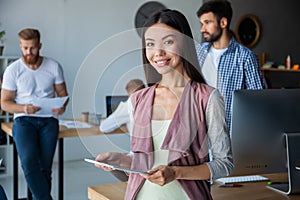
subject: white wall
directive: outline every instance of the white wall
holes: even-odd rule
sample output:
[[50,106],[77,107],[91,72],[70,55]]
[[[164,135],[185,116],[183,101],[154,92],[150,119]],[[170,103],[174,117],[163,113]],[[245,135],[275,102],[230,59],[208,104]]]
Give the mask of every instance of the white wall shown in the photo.
[[[142,0],[43,0],[0,0],[0,30],[6,29],[6,46],[4,50],[4,55],[21,55],[19,50],[17,34],[20,29],[27,27],[34,27],[40,30],[43,47],[40,54],[57,59],[63,65],[67,86],[71,99],[67,110],[63,117],[79,117],[82,111],[105,113],[105,95],[112,94],[126,94],[124,86],[131,78],[140,78],[145,81],[145,77],[141,65],[141,41],[134,28],[134,20],[135,14],[139,7],[147,1]],[[93,155],[99,152],[109,151],[113,146],[128,149],[129,140],[127,135],[104,136],[85,138],[65,139],[65,159],[75,159]],[[188,18],[196,40],[200,38],[199,30],[200,26],[196,13],[203,0],[160,0],[167,7],[182,11]]]

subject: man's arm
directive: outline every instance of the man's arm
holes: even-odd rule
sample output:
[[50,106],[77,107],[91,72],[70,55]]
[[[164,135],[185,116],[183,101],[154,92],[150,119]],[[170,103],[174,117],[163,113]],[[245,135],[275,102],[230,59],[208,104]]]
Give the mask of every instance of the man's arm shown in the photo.
[[[59,97],[63,97],[68,96],[68,92],[67,91],[65,82],[60,84],[55,84],[54,87],[56,94]],[[64,105],[63,107],[59,108],[52,109],[52,112],[57,115],[60,115],[64,113],[67,105],[69,101],[69,98]]]
[[5,89],[1,89],[1,109],[7,112],[12,113],[21,113],[32,114],[40,110],[40,107],[34,106],[31,104],[16,104],[14,100],[15,100],[16,95],[16,91],[7,90]]
[[120,102],[120,103],[115,111],[106,119],[101,122],[100,127],[100,131],[105,132],[109,132],[114,130],[124,124],[125,124],[129,123],[130,119],[130,117],[128,111],[128,105],[127,107],[128,101],[125,102]]
[[265,88],[262,76],[262,74],[257,58],[253,52],[252,52],[246,62],[245,65],[244,70],[245,68],[245,73],[246,89],[252,89],[256,90]]

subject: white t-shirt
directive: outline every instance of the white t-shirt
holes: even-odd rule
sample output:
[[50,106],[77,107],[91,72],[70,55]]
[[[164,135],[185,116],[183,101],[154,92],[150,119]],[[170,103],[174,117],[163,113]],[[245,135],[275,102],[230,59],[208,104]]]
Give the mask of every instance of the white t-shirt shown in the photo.
[[[19,104],[32,104],[33,99],[40,98],[52,98],[56,96],[55,92],[54,85],[63,83],[64,81],[63,71],[61,67],[58,62],[50,58],[43,57],[43,61],[40,67],[36,70],[31,69],[23,62],[22,57],[7,67],[4,73],[2,87],[4,89],[12,91],[16,91],[15,103]],[[15,113],[14,118],[21,116],[28,116],[49,117],[53,116],[56,117],[54,114],[50,116],[41,115],[35,114]]]
[[220,60],[220,58],[222,55],[227,49],[216,49],[212,46],[211,46],[205,60],[202,68],[201,71],[208,85],[209,85],[215,88],[217,87],[217,79],[218,67]]

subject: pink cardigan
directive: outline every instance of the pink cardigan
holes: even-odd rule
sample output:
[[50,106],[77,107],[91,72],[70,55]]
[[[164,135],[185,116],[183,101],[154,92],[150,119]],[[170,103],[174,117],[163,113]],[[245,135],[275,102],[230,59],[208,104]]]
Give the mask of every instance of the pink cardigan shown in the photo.
[[[209,161],[205,116],[205,112],[208,100],[213,88],[205,84],[201,84],[196,82],[190,81],[185,87],[180,101],[169,127],[165,138],[161,147],[161,149],[169,150],[168,165],[172,166],[188,166],[199,165]],[[133,153],[132,168],[145,171],[150,170],[153,164],[153,145],[151,129],[151,120],[152,108],[155,92],[156,85],[139,91],[131,95],[134,111],[133,115],[134,119],[134,125],[132,133],[132,139],[131,148]],[[205,200],[212,199],[210,192],[210,185],[208,181],[204,180],[178,180],[178,181],[190,199]],[[138,174],[131,174],[128,182],[125,199],[130,200],[135,198],[138,192],[146,180]]]

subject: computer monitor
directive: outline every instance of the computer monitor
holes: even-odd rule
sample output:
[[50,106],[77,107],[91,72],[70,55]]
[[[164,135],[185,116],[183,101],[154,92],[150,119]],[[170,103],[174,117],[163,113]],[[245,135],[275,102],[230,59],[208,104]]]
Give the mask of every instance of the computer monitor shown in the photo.
[[108,117],[111,113],[115,111],[121,101],[125,102],[126,100],[127,102],[128,96],[124,95],[109,95],[107,96],[106,97],[106,116]]
[[[270,89],[268,90],[238,90],[233,93],[232,122],[231,139],[232,143],[233,159],[235,167],[231,175],[243,175],[264,174],[290,172],[289,176],[299,176],[296,182],[298,192],[300,192],[300,172],[298,169],[300,160],[300,147],[291,147],[295,142],[300,146],[300,89]],[[287,138],[285,134],[293,136],[292,133],[296,133],[296,137],[291,137]],[[287,152],[287,144],[291,149]],[[290,191],[284,191],[286,194]]]

